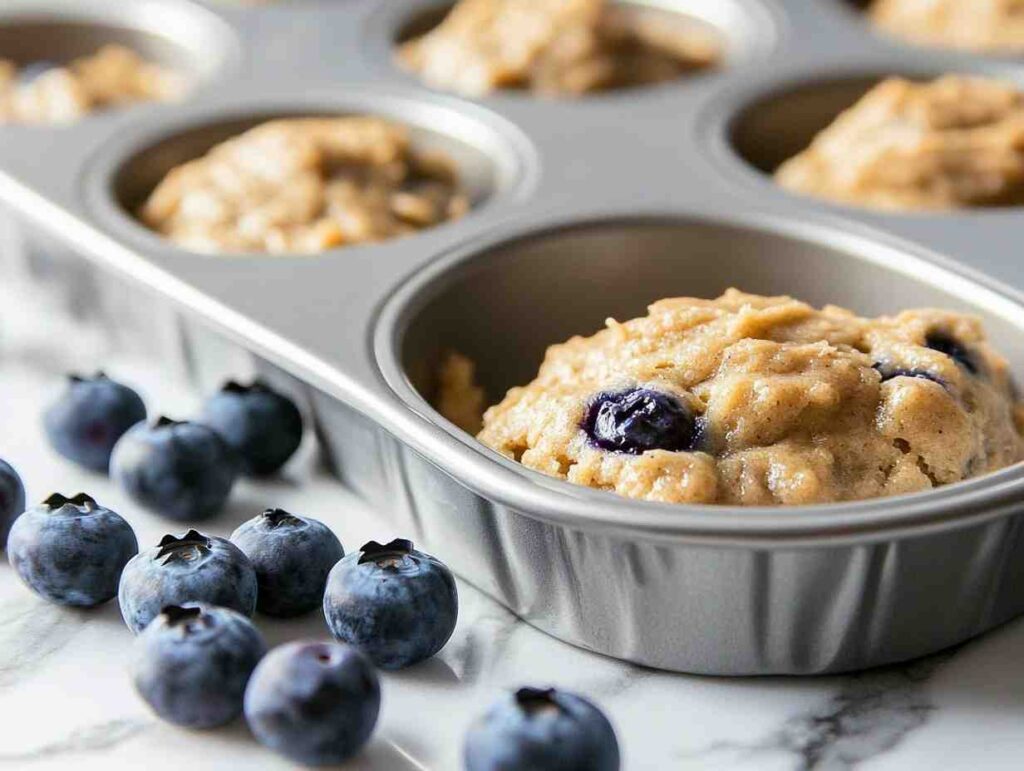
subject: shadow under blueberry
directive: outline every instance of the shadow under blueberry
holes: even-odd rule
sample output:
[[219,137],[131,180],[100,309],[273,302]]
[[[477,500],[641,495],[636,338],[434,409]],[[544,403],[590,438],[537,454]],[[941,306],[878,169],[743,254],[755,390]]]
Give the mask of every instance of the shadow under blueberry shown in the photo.
[[460,683],[460,679],[451,667],[443,660],[435,656],[425,661],[403,669],[388,672],[386,677],[405,683],[417,685],[448,685]]

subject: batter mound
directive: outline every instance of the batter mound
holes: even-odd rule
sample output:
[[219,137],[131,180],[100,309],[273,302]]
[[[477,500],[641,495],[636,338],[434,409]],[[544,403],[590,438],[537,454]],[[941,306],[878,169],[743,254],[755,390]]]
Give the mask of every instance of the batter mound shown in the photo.
[[433,86],[474,96],[502,89],[524,89],[543,95],[578,95],[595,91],[631,87],[671,80],[688,73],[715,65],[722,57],[722,43],[704,24],[679,15],[599,0],[461,0],[440,25],[425,35],[400,46],[397,61]]
[[875,0],[869,11],[870,18],[875,25],[884,31],[914,43],[919,44],[996,53],[1024,53],[1024,2],[1020,0]]
[[185,80],[179,75],[158,65],[147,62],[134,52],[121,46],[113,45],[103,48],[94,55],[77,59],[64,66],[36,64],[19,69],[12,61],[0,59],[0,124],[18,123],[33,124],[63,124],[72,123],[96,111],[147,101],[172,101],[183,96],[186,90]]
[[407,127],[374,117],[350,117],[281,119],[262,124],[213,148],[205,156],[172,170],[152,193],[139,212],[140,219],[152,229],[188,250],[219,254],[252,252],[310,254],[333,248],[403,236],[464,215],[471,205],[468,196],[461,190],[455,165],[447,156],[415,150]]
[[891,77],[875,87],[816,137],[808,149],[783,164],[776,173],[776,181],[788,190],[840,202],[888,210],[940,210],[956,208],[1018,205],[1024,203],[1024,95],[1012,84],[994,80],[950,75],[924,84]]
[[[870,320],[831,305],[820,310],[788,297],[763,297],[730,290],[716,300],[667,299],[651,305],[648,316],[621,323],[609,320],[606,330],[550,347],[534,382],[510,390],[502,402],[486,411],[478,438],[487,445],[533,469],[568,481],[634,498],[665,502],[750,505],[805,504],[862,499],[926,490],[993,471],[1024,459],[1024,410],[1016,400],[1005,360],[988,345],[977,319],[939,310],[914,310]],[[465,361],[456,356],[457,372],[446,379],[467,395]]]

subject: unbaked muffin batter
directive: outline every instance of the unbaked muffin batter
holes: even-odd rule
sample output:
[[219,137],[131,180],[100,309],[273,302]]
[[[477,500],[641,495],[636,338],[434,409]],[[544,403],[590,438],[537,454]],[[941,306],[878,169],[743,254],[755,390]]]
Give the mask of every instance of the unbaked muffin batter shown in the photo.
[[893,77],[879,84],[815,138],[809,148],[781,166],[775,175],[778,183],[789,190],[840,202],[892,210],[939,210],[952,208],[1019,205],[1024,203],[1024,96],[1013,84],[995,80],[950,75],[924,84]]
[[[977,319],[941,310],[910,310],[893,317],[861,318],[839,307],[815,308],[788,297],[763,297],[730,290],[717,299],[670,298],[651,305],[647,316],[622,323],[609,320],[606,330],[550,347],[534,382],[510,390],[504,400],[487,410],[478,438],[487,445],[533,469],[579,484],[635,498],[666,502],[751,505],[804,504],[861,499],[927,490],[988,472],[1024,460],[1021,407],[1014,394],[1005,360],[989,346]],[[453,360],[463,371],[442,379],[466,394],[465,360]],[[441,403],[459,401],[449,392]]]
[[454,163],[444,155],[419,151],[413,145],[408,128],[376,117],[350,117],[281,119],[262,124],[213,148],[207,155],[172,170],[151,194],[138,215],[146,225],[186,249],[207,253],[267,252],[272,253],[314,253],[337,247],[403,236],[463,215],[471,204],[460,186]]
[[722,56],[722,42],[701,23],[681,15],[599,0],[461,0],[437,28],[399,48],[398,62],[434,86],[471,95],[480,95],[501,89],[525,89],[544,95],[569,95],[662,82],[714,65]]
[[93,112],[134,103],[150,101],[170,101],[182,97],[186,90],[185,78],[161,66],[146,61],[133,51],[119,45],[110,45],[103,48],[94,55],[77,59],[64,66],[36,64],[19,69],[13,62],[0,58],[0,123],[57,124],[72,123]]
[[994,53],[1024,53],[1024,0],[874,0],[869,12],[872,22],[884,31],[914,43]]

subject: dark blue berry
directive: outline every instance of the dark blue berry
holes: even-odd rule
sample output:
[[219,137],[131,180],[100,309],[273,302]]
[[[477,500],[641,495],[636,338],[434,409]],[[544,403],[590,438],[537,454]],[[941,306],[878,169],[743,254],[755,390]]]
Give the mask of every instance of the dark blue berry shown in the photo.
[[80,493],[70,499],[58,494],[51,495],[44,503],[28,510],[17,519],[11,529],[7,548],[10,562],[23,581],[37,594],[54,603],[79,607],[90,607],[105,603],[117,595],[118,584],[123,568],[138,551],[137,539],[130,525],[116,513],[99,505],[90,496]]
[[24,486],[20,477],[12,466],[0,459],[0,549],[5,549],[9,531],[15,520],[26,509],[26,495]]
[[942,380],[933,374],[925,370],[901,368],[882,362],[878,362],[872,366],[881,376],[881,381],[886,382],[893,379],[901,377],[905,377],[929,380],[945,387],[946,385]]
[[355,755],[371,736],[379,714],[381,696],[378,675],[369,660],[357,650],[349,646],[326,642],[293,642],[272,650],[256,668],[245,694],[245,715],[252,733],[260,743],[296,763],[314,766],[338,764]]
[[267,615],[281,617],[297,616],[321,607],[328,575],[333,567],[345,555],[341,543],[329,528],[317,520],[293,515],[279,509],[268,509],[262,514],[240,525],[230,538],[249,558],[255,569],[258,582],[258,610]]
[[200,602],[232,609],[250,617],[256,609],[257,585],[255,572],[247,557],[230,541],[190,530],[182,536],[166,535],[158,545],[142,551],[126,565],[121,578],[118,596],[122,614],[127,625],[138,635],[165,606]]
[[328,626],[336,638],[356,646],[365,653],[382,669],[401,669],[431,657],[443,647],[454,631],[458,613],[458,597],[454,578],[447,567],[432,556],[415,550],[409,540],[395,540],[385,546],[372,541],[339,562],[330,573],[323,602],[324,611]]
[[279,471],[300,446],[303,434],[303,420],[298,408],[290,399],[258,381],[247,387],[231,381],[219,392],[207,401],[200,421],[217,431],[240,457],[245,473],[256,476],[267,476]]
[[266,651],[266,645],[260,633],[248,619],[235,611],[199,603],[191,603],[184,606],[167,606],[145,629],[135,642],[133,678],[137,691],[159,717],[171,723],[192,728],[210,728],[227,724],[242,714],[245,689],[254,670]]
[[468,732],[464,750],[465,768],[469,771],[617,771],[620,767],[620,752],[615,733],[609,721],[595,705],[579,696],[550,689],[523,688],[502,698],[481,718],[477,720]]
[[965,369],[972,374],[978,374],[978,365],[973,355],[965,345],[948,334],[943,332],[933,331],[926,336],[926,346],[948,356]]
[[237,461],[233,452],[213,430],[203,425],[160,418],[154,425],[138,424],[117,443],[111,461],[111,474],[136,502],[154,512],[174,521],[202,521],[215,515],[224,507],[237,477]]
[[118,440],[133,426],[146,419],[146,407],[135,390],[114,381],[99,373],[93,378],[69,376],[69,385],[60,398],[45,411],[43,421],[47,436],[52,446],[59,454],[77,464],[102,473],[107,473],[112,451]]
[[598,394],[588,406],[582,426],[594,446],[604,450],[638,455],[651,450],[684,451],[693,450],[698,437],[698,422],[690,410],[673,395],[645,388],[632,388],[627,390]]

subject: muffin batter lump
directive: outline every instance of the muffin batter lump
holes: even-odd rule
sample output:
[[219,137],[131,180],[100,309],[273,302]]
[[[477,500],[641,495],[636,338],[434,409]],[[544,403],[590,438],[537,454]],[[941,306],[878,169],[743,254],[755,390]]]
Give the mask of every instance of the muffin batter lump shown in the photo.
[[440,25],[430,32],[399,47],[398,62],[431,85],[473,96],[501,89],[523,89],[543,95],[578,95],[595,91],[630,87],[666,81],[715,65],[722,57],[722,42],[702,23],[677,14],[599,0],[461,0]]
[[168,69],[146,61],[133,51],[121,46],[111,45],[103,48],[94,55],[77,59],[64,66],[41,63],[18,68],[14,62],[0,58],[0,123],[51,124],[72,123],[96,111],[147,101],[172,101],[183,96],[186,90],[185,79]]
[[879,84],[817,136],[806,150],[785,163],[776,171],[776,182],[791,191],[845,203],[889,210],[940,210],[956,208],[1019,205],[1024,203],[1024,96],[1014,85],[995,80],[950,75],[923,84],[892,77]]
[[281,119],[262,124],[213,148],[207,155],[172,170],[150,195],[138,214],[147,226],[184,248],[202,253],[315,253],[332,248],[404,236],[464,215],[471,203],[461,188],[454,163],[445,155],[415,149],[408,128],[376,117],[350,117]]
[[[839,307],[814,308],[789,297],[764,297],[730,290],[715,300],[667,299],[651,305],[648,316],[621,323],[610,320],[603,331],[550,347],[534,382],[511,389],[502,401],[485,412],[479,440],[506,456],[543,473],[632,498],[665,502],[749,505],[795,505],[861,499],[921,491],[979,475],[1024,460],[1024,410],[1016,400],[1005,360],[989,346],[977,319],[939,310],[911,310],[892,317],[862,318]],[[456,356],[454,373],[440,379],[467,394],[465,361]],[[450,406],[456,396],[441,394]],[[465,422],[465,409],[455,415]]]
[[882,30],[913,43],[993,53],[1024,53],[1024,0],[875,0],[869,11],[871,21]]

